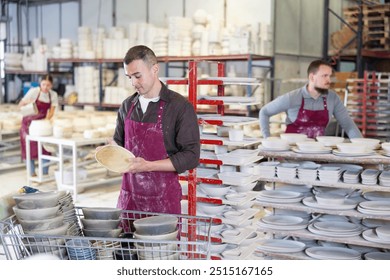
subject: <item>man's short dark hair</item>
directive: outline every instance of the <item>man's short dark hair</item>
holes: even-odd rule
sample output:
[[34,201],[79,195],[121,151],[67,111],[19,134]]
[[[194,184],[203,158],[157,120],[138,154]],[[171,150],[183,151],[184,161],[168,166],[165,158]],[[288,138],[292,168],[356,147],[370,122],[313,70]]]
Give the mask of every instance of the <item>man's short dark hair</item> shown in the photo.
[[313,60],[308,67],[307,72],[308,77],[312,72],[312,74],[316,74],[319,69],[321,65],[324,65],[329,67],[333,69],[331,64],[329,62],[322,60]]
[[146,46],[142,45],[136,45],[138,46],[131,47],[127,52],[122,62],[126,65],[130,64],[132,61],[137,60],[143,60],[147,65],[151,66],[157,63],[157,58],[155,54],[151,49]]

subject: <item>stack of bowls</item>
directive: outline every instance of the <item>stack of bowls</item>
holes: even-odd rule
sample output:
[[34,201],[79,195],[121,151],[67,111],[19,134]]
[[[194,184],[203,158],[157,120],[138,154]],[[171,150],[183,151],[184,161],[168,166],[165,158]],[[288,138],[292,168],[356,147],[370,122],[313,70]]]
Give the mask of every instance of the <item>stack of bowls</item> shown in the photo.
[[[15,214],[22,228],[24,233],[28,235],[57,236],[67,235],[69,224],[64,222],[64,215],[60,212],[59,198],[61,194],[60,192],[47,192],[43,193],[31,193],[12,196],[16,204],[13,208]],[[67,259],[66,250],[59,245],[64,244],[65,240],[62,238],[54,238],[51,240],[47,238],[29,237],[25,240],[26,246],[32,254],[41,253],[50,253],[55,255],[62,259]]]
[[377,149],[381,147],[379,139],[369,138],[352,138],[349,140],[353,143],[357,143],[363,145],[367,147],[367,150],[373,150]]
[[178,245],[176,241],[178,237],[178,218],[173,216],[153,216],[139,219],[134,221],[135,232],[134,233],[134,238],[145,242],[136,242],[135,246],[137,250],[138,259],[143,260],[178,260],[179,258]]
[[84,217],[80,219],[83,226],[83,232],[85,236],[98,237],[108,237],[115,238],[119,236],[123,229],[118,228],[120,222],[120,218],[121,210],[118,208],[98,208],[82,208],[82,210]]
[[282,133],[284,134],[280,134],[280,138],[287,141],[290,145],[294,145],[298,142],[302,142],[307,141],[308,138],[307,135],[298,133]]
[[343,143],[345,139],[343,137],[331,136],[318,136],[317,135],[316,140],[324,145],[324,146],[329,147],[336,147],[337,144],[342,143]]

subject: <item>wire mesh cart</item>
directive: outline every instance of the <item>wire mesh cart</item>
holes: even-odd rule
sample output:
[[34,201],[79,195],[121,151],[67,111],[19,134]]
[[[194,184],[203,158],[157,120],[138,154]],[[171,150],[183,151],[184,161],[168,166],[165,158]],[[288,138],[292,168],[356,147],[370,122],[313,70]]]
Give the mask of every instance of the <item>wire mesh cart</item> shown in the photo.
[[[135,220],[151,216],[162,215],[173,216],[178,218],[178,230],[174,237],[169,240],[149,239],[137,239],[133,237],[132,227],[123,227],[124,229],[119,237],[99,237],[68,235],[48,235],[26,234],[23,229],[15,214],[1,221],[0,222],[0,242],[2,246],[2,250],[7,260],[18,260],[28,258],[37,254],[45,254],[45,256],[63,260],[183,260],[210,259],[210,228],[212,220],[208,217],[181,215],[175,215],[156,213],[150,213],[135,211],[125,211],[123,210],[121,214],[121,223],[126,222],[132,224]],[[75,207],[78,223],[83,217],[82,207]]]

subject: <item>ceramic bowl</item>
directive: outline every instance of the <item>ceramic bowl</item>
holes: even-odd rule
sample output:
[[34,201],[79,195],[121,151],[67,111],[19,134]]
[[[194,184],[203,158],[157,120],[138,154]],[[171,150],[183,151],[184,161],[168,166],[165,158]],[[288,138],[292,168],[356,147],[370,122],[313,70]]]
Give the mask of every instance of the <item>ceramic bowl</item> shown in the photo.
[[153,217],[148,217],[139,219],[134,221],[134,226],[136,230],[137,234],[150,235],[159,235],[164,234],[171,233],[177,230],[178,223],[178,219],[177,217],[169,216],[151,216]]
[[317,136],[316,139],[319,142],[323,144],[328,147],[333,146],[335,146],[340,143],[342,143],[346,140],[342,137],[332,136]]
[[241,185],[235,185],[231,186],[232,189],[239,193],[245,192],[253,190],[254,187],[256,186],[257,182],[252,182],[252,183]]
[[289,142],[286,140],[282,139],[278,137],[269,137],[261,141],[263,147],[265,148],[272,149],[288,149],[289,147]]
[[93,219],[89,219],[81,218],[80,220],[84,228],[94,230],[102,230],[113,229],[117,228],[120,222],[120,219],[112,220],[107,220]]
[[95,237],[102,237],[117,238],[121,234],[122,230],[121,228],[116,229],[100,230],[93,230],[84,228],[83,230],[84,236]]
[[369,150],[366,145],[359,143],[341,143],[336,145],[338,149],[341,153],[365,153],[369,151]]
[[31,209],[20,209],[16,206],[12,207],[15,214],[18,219],[27,220],[41,220],[51,218],[53,218],[58,215],[60,207],[60,205],[55,206],[47,208]]
[[352,138],[349,140],[353,143],[356,143],[366,145],[367,147],[367,149],[372,150],[376,149],[379,145],[380,144],[380,140],[372,138]]
[[230,220],[237,221],[238,221],[242,220],[242,216],[243,216],[245,212],[240,210],[231,210],[224,212],[223,215],[226,218]]
[[101,207],[84,207],[86,208],[82,208],[82,211],[85,219],[112,220],[116,220],[120,218],[121,213],[121,209],[117,208]]
[[27,234],[38,235],[67,235],[67,233],[69,225],[68,223],[63,223],[62,225],[56,228],[49,229],[45,230],[27,230],[23,231]]
[[164,234],[154,235],[146,235],[137,233],[137,231],[134,232],[134,237],[135,239],[148,240],[165,240],[163,241],[172,240],[177,240],[178,232],[178,230],[176,230],[176,231]]
[[320,142],[310,141],[306,141],[302,142],[297,142],[296,144],[301,151],[308,151],[319,150],[324,149],[324,144]]
[[390,142],[385,142],[387,143],[382,143],[381,145],[382,149],[388,153],[390,153]]
[[46,208],[53,207],[59,204],[59,198],[65,193],[61,192],[38,192],[36,193],[30,193],[17,195],[13,196],[13,200],[14,199],[16,204],[19,209],[31,209]]
[[197,202],[197,209],[198,209],[202,212],[207,215],[217,215],[221,214],[226,207],[226,205],[222,204],[215,204],[209,203]]
[[52,218],[51,218],[39,220],[28,220],[18,219],[18,220],[22,227],[25,231],[43,230],[47,230],[50,229],[57,228],[63,225],[64,221],[64,216],[65,215],[61,214]]
[[237,237],[241,232],[240,230],[236,229],[229,229],[225,230],[221,232],[221,236],[226,239],[231,239]]
[[240,244],[240,245],[245,246],[252,244],[256,241],[259,235],[257,232],[253,232],[243,240]]
[[199,187],[201,191],[212,197],[221,197],[228,193],[230,189],[230,186],[223,185],[207,184],[199,184]]
[[290,145],[294,144],[298,142],[302,142],[307,140],[308,136],[304,134],[294,133],[282,133],[284,134],[280,134],[280,138],[287,141]]
[[241,251],[238,249],[229,249],[231,250],[226,250],[221,253],[223,259],[228,260],[235,260],[239,259],[240,255],[241,255]]

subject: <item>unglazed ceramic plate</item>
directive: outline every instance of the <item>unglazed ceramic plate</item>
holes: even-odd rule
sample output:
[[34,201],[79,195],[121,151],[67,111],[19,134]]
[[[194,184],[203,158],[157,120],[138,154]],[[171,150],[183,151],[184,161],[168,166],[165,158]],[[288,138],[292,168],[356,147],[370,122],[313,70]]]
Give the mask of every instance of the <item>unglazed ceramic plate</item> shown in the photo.
[[111,171],[121,173],[125,172],[129,167],[132,161],[135,156],[131,152],[124,148],[120,146],[114,145],[106,145],[97,151],[95,155],[96,160],[106,168]]

